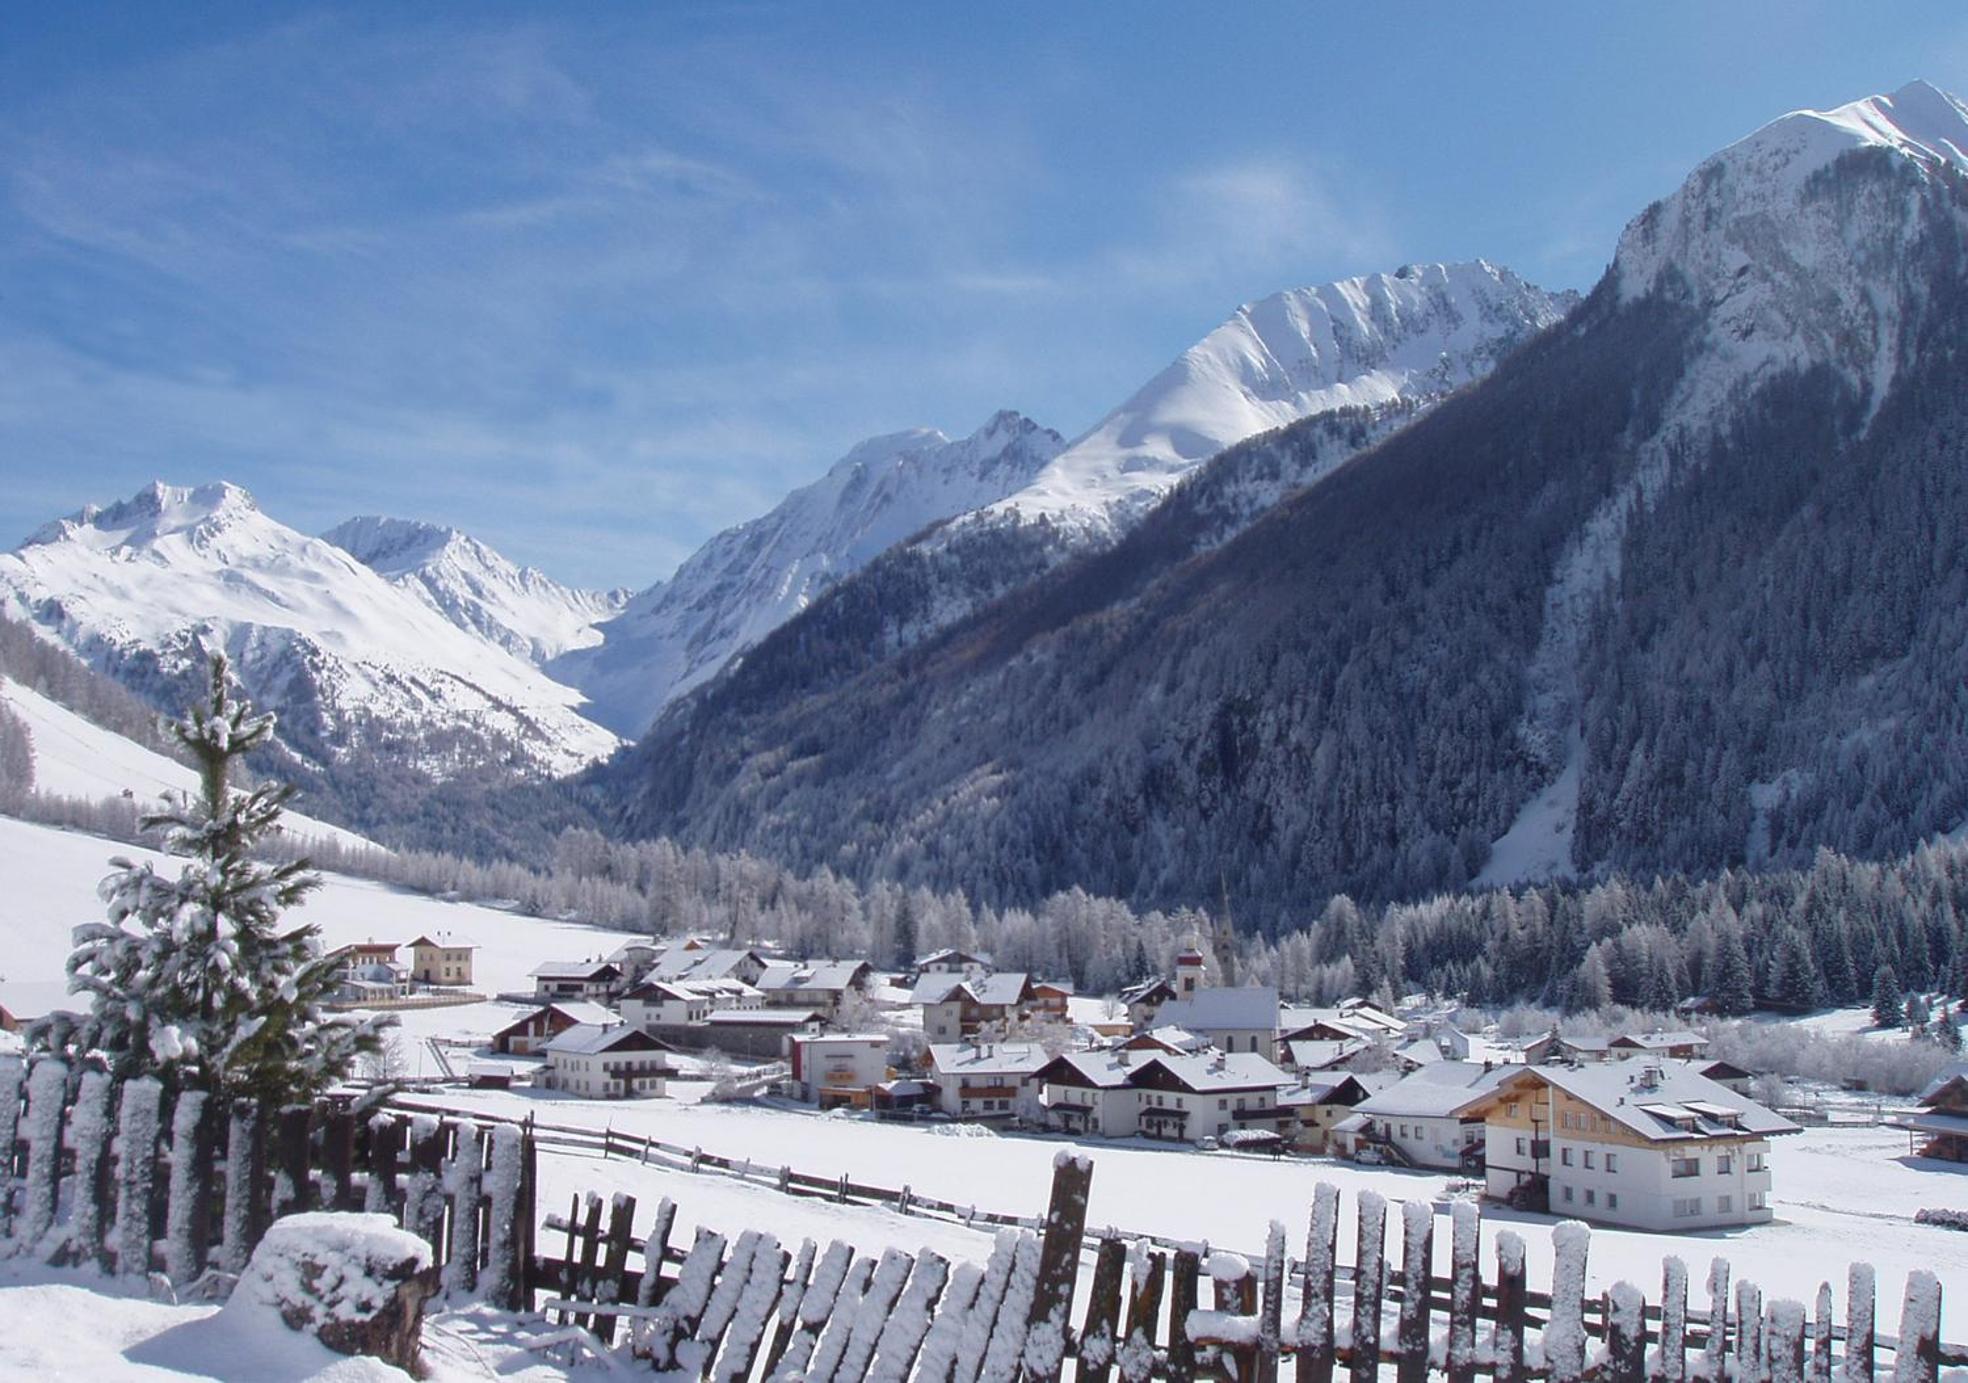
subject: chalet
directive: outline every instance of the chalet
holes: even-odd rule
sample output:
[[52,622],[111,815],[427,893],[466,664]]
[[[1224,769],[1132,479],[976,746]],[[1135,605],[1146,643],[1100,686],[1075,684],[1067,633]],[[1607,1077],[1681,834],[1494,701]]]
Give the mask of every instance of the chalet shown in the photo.
[[991,957],[954,948],[945,948],[918,958],[912,968],[917,976],[937,974],[958,974],[968,977],[978,977],[990,972],[993,967]]
[[568,998],[605,1001],[621,993],[626,983],[622,970],[612,962],[597,960],[574,962],[546,962],[532,970],[536,997],[548,1000]]
[[1608,1054],[1613,1060],[1636,1055],[1685,1061],[1697,1060],[1705,1054],[1710,1041],[1700,1034],[1684,1030],[1663,1032],[1658,1030],[1643,1034],[1623,1034],[1612,1039],[1607,1045]]
[[1710,1080],[1684,1063],[1646,1059],[1588,1065],[1502,1068],[1502,1079],[1460,1107],[1462,1117],[1484,1119],[1487,1133],[1486,1195],[1521,1207],[1646,1230],[1679,1232],[1768,1222],[1771,1218],[1769,1139],[1799,1130],[1787,1120]]
[[1908,1131],[1917,1156],[1968,1163],[1968,1063],[1955,1063],[1946,1069],[1923,1089],[1917,1098],[1920,1108],[1901,1117],[1896,1121]]
[[1060,1022],[1070,1021],[1070,1001],[1074,994],[1074,986],[1068,981],[1035,981],[1032,986],[1033,995],[1032,1014],[1035,1018]]
[[471,1060],[467,1066],[467,1084],[470,1089],[509,1090],[513,1084],[514,1072],[511,1064],[481,1060]]
[[1120,998],[1127,1006],[1131,1022],[1138,1031],[1159,1022],[1159,1010],[1166,1002],[1191,996],[1203,987],[1207,974],[1207,962],[1199,946],[1191,942],[1176,957],[1174,977],[1170,978],[1154,977],[1123,989]]
[[1525,1044],[1523,1048],[1523,1059],[1526,1064],[1541,1065],[1557,1062],[1579,1064],[1603,1062],[1610,1059],[1610,1041],[1607,1037],[1562,1034],[1555,1030]]
[[1700,1074],[1737,1094],[1750,1095],[1755,1073],[1723,1060],[1715,1060],[1704,1062],[1698,1060],[1693,1063]]
[[1145,1137],[1196,1142],[1234,1131],[1288,1132],[1294,1116],[1276,1103],[1280,1089],[1291,1084],[1288,1077],[1260,1053],[1209,1051],[1189,1055],[1151,1054],[1129,1080],[1138,1096],[1138,1131]]
[[1391,1072],[1357,1073],[1338,1071],[1301,1072],[1298,1083],[1280,1090],[1276,1101],[1281,1109],[1289,1110],[1295,1122],[1285,1128],[1289,1144],[1296,1151],[1323,1154],[1329,1150],[1333,1127],[1351,1114],[1356,1106],[1400,1078]]
[[1034,1001],[1033,985],[1024,972],[1007,972],[972,978],[956,974],[927,975],[919,979],[911,995],[911,1003],[922,1009],[924,1034],[932,1044],[974,1037],[989,1024],[1004,1032],[1031,1014]]
[[410,954],[409,966],[411,978],[425,985],[451,987],[469,986],[473,981],[475,942],[447,933],[441,933],[435,938],[423,934],[406,944]]
[[1314,1040],[1337,1041],[1359,1041],[1372,1044],[1398,1042],[1407,1034],[1408,1024],[1363,1000],[1354,999],[1333,1007],[1288,1007],[1282,1010],[1279,1020],[1281,1041]]
[[607,1026],[620,1021],[614,1012],[600,1005],[580,1000],[564,1000],[546,1004],[534,1009],[492,1035],[490,1045],[492,1052],[503,1055],[529,1055],[537,1053],[549,1039],[573,1027],[581,1025]]
[[664,953],[654,964],[649,973],[650,978],[668,980],[713,980],[734,979],[756,987],[771,964],[756,951],[748,949],[700,948],[692,950],[673,949]]
[[1342,1069],[1365,1053],[1374,1050],[1373,1045],[1361,1038],[1341,1039],[1301,1039],[1280,1041],[1282,1064],[1289,1070],[1301,1073],[1327,1072]]
[[1500,1078],[1500,1073],[1471,1063],[1439,1061],[1421,1066],[1394,1083],[1376,1091],[1353,1107],[1353,1112],[1330,1127],[1334,1152],[1359,1158],[1378,1157],[1398,1165],[1449,1170],[1482,1168],[1485,1128],[1481,1115],[1464,1116],[1461,1109]]
[[1186,1055],[1208,1050],[1211,1045],[1208,1039],[1175,1026],[1159,1026],[1145,1032],[1137,1034],[1121,1044],[1125,1050],[1141,1052],[1161,1052],[1178,1055]]
[[410,970],[397,960],[398,944],[368,941],[341,947],[332,954],[337,963],[335,998],[338,1003],[348,1005],[402,998],[413,992]]
[[542,1049],[547,1061],[541,1084],[551,1089],[590,1098],[626,1098],[663,1095],[667,1078],[674,1073],[664,1056],[671,1049],[655,1038],[630,1025],[618,1023],[612,1026],[580,1024],[553,1036]]
[[1139,1132],[1140,1098],[1130,1080],[1147,1058],[1126,1046],[1115,1049],[1064,1053],[1046,1064],[1036,1074],[1048,1128],[1080,1136],[1131,1137]]
[[819,1011],[831,1017],[838,1015],[849,993],[865,993],[874,978],[874,969],[868,961],[852,961],[774,962],[767,965],[753,982],[763,995],[765,1005]]
[[759,1009],[763,1003],[761,992],[737,979],[668,981],[650,978],[636,985],[623,995],[620,1004],[621,1018],[647,1031],[660,1027],[701,1021],[716,1011]]
[[950,1115],[967,1120],[990,1120],[1040,1116],[1042,1112],[1037,1074],[1050,1060],[1044,1048],[1034,1043],[964,1043],[931,1044],[931,1078],[939,1089],[939,1106]]
[[605,958],[622,970],[626,984],[633,985],[638,983],[650,972],[665,953],[665,948],[654,940],[627,942]]
[[803,1100],[815,1103],[822,1109],[844,1106],[872,1108],[875,1088],[888,1079],[890,1072],[887,1060],[888,1038],[886,1034],[854,1034],[794,1035],[790,1049],[790,1078]]
[[1175,1026],[1204,1037],[1224,1052],[1261,1055],[1268,1065],[1278,1052],[1280,1005],[1275,987],[1199,988],[1164,1004],[1155,1017],[1156,1026]]

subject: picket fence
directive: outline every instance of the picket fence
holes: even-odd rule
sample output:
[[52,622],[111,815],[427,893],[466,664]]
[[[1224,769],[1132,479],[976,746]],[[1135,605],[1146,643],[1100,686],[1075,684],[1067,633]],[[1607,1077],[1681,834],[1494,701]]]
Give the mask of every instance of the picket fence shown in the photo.
[[1873,1274],[1864,1264],[1849,1269],[1842,1323],[1828,1282],[1812,1304],[1769,1300],[1717,1258],[1707,1276],[1705,1310],[1691,1309],[1687,1268],[1667,1258],[1653,1303],[1632,1283],[1588,1299],[1584,1289],[1590,1233],[1576,1222],[1557,1225],[1550,1291],[1530,1291],[1521,1236],[1498,1232],[1489,1280],[1481,1272],[1479,1210],[1461,1202],[1450,1211],[1449,1277],[1433,1276],[1436,1213],[1421,1201],[1398,1207],[1398,1263],[1385,1251],[1390,1204],[1372,1192],[1358,1197],[1353,1262],[1341,1262],[1339,1191],[1317,1185],[1302,1256],[1291,1257],[1280,1223],[1255,1258],[1086,1231],[1092,1161],[1062,1153],[1045,1215],[1001,1230],[986,1263],[952,1263],[933,1251],[860,1253],[844,1242],[787,1246],[762,1229],[727,1235],[700,1227],[688,1246],[672,1242],[678,1207],[664,1197],[646,1233],[636,1234],[636,1198],[573,1197],[565,1215],[538,1215],[538,1138],[528,1127],[392,1109],[359,1114],[334,1102],[269,1112],[185,1090],[168,1104],[158,1084],[0,1057],[0,1250],[221,1293],[275,1216],[313,1208],[385,1212],[432,1244],[446,1294],[559,1317],[568,1348],[632,1353],[663,1372],[693,1373],[708,1383],[1012,1383],[1073,1376],[1099,1383],[1208,1379],[1277,1383],[1288,1360],[1294,1383],[1454,1382],[1641,1383],[1869,1383],[1887,1370],[1899,1383],[1936,1383],[1943,1368],[1968,1366],[1968,1350],[1940,1341],[1941,1285],[1931,1272],[1908,1276],[1897,1338],[1876,1331]]

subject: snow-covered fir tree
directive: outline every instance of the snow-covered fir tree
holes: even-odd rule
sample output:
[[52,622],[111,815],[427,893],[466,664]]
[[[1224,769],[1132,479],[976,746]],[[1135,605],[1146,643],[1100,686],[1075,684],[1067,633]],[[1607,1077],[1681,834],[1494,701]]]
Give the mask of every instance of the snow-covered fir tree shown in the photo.
[[272,864],[254,858],[255,845],[277,833],[289,786],[268,784],[240,793],[230,786],[236,761],[269,738],[274,721],[231,696],[226,658],[211,660],[208,702],[163,728],[190,753],[200,772],[198,796],[166,795],[164,810],[142,819],[144,830],[162,832],[165,851],[185,861],[174,879],[124,857],[99,887],[108,918],[77,927],[68,967],[71,992],[90,996],[90,1010],[75,1023],[48,1021],[32,1035],[37,1044],[79,1056],[97,1055],[119,1076],[156,1075],[171,1083],[277,1104],[310,1098],[347,1073],[356,1057],[377,1050],[385,1020],[330,1017],[322,1008],[334,983],[336,962],[322,954],[316,926],[282,927],[282,915],[320,884],[304,859]]

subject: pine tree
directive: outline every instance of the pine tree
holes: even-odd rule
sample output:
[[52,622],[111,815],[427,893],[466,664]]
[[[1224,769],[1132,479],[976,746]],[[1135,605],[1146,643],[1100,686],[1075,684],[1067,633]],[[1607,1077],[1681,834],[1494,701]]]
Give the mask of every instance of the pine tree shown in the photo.
[[229,695],[227,660],[219,654],[211,662],[209,701],[163,728],[197,762],[201,785],[197,798],[168,794],[163,811],[142,818],[143,830],[163,832],[165,850],[185,861],[174,880],[124,857],[111,860],[116,870],[100,885],[108,920],[78,926],[68,966],[71,992],[91,996],[91,1011],[74,1024],[45,1024],[30,1036],[41,1046],[102,1055],[117,1076],[158,1075],[173,1085],[192,1086],[273,1105],[310,1098],[347,1073],[356,1056],[377,1050],[386,1020],[325,1017],[321,1007],[335,984],[336,961],[322,955],[316,926],[280,929],[281,914],[320,885],[304,859],[270,865],[252,857],[256,845],[277,832],[290,787],[268,784],[237,794],[229,784],[238,759],[270,738],[274,722]]
[[1892,965],[1881,965],[1877,971],[1873,988],[1872,1011],[1875,1025],[1881,1028],[1894,1029],[1904,1025],[1905,1017],[1901,993]]
[[1718,929],[1714,975],[1710,983],[1710,994],[1717,1012],[1731,1017],[1749,1013],[1754,1008],[1753,976],[1740,927],[1731,919]]
[[1944,1009],[1935,1022],[1935,1039],[1944,1051],[1955,1057],[1959,1057],[1963,1049],[1963,1041],[1960,1030]]

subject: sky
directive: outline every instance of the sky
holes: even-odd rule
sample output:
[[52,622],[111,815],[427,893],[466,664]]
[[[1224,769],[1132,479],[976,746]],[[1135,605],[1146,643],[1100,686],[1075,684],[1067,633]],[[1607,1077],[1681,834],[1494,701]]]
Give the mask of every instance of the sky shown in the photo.
[[1006,406],[1075,437],[1241,304],[1278,290],[1419,262],[1489,258],[1551,288],[1591,286],[1628,220],[1714,150],[1792,108],[1832,106],[1920,78],[1968,91],[1968,8],[1955,3],[1835,4],[1198,5],[1185,3],[450,5],[6,6],[0,36],[0,547],[61,514],[163,481],[243,484],[274,517],[311,532],[364,512],[452,523],[566,582],[646,587],[717,530],[762,513],[866,436],[926,424],[962,436]]

